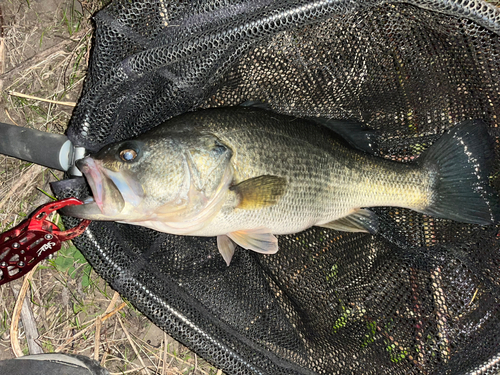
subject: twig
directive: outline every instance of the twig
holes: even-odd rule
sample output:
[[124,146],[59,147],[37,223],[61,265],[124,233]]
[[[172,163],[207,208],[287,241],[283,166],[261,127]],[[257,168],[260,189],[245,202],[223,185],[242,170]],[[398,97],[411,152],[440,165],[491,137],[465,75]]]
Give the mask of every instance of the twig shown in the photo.
[[[101,316],[104,316],[113,310],[113,308],[117,301],[120,296],[116,291],[111,301],[105,311]],[[81,325],[79,326],[87,326],[92,324],[96,322],[97,318],[92,319],[79,324]],[[70,327],[66,327],[63,329],[67,330],[71,330],[74,328]],[[53,222],[57,222],[57,220],[48,220]],[[126,304],[124,301],[122,304]]]
[[139,351],[142,352],[151,363],[152,364],[148,366],[148,368],[152,366],[151,365],[155,367],[154,373],[157,374],[159,370],[159,366],[155,364],[154,360],[152,358],[156,359],[161,362],[161,356],[159,352],[158,356],[155,352],[153,352],[150,345],[148,348],[148,343],[147,343],[136,335],[132,333],[131,336],[133,336],[138,340],[144,344],[139,346]]
[[[11,122],[17,126],[21,126],[10,116],[10,114],[7,109],[6,107],[5,109],[4,109],[7,116],[10,120]],[[1,80],[0,82],[0,87],[1,85]]]
[[116,319],[114,325],[113,330],[113,334],[110,336],[112,337],[111,340],[114,341],[115,341],[115,337],[117,332],[118,321],[117,323]]
[[116,303],[120,297],[119,293],[115,291],[111,301],[106,309],[104,313],[105,314],[109,313],[113,308]]
[[0,313],[5,314],[6,314],[6,317],[4,317],[4,321],[7,322],[10,317],[6,306],[5,303],[6,298],[4,298],[4,290],[5,292],[6,288],[1,288],[0,286]]
[[[69,338],[62,344],[57,348],[56,347],[55,352],[59,352],[66,347],[66,346],[79,337],[85,334],[92,326],[92,324]],[[126,306],[126,302],[124,302],[121,304],[116,308],[107,314],[106,314],[101,318],[101,322],[103,322],[108,319]]]
[[[174,359],[186,365],[190,366],[193,364],[183,359],[178,357],[178,356],[167,351],[166,350],[166,355],[173,357],[167,367],[171,367],[170,366]],[[136,340],[141,342],[144,346],[151,346],[141,338],[135,335],[135,334],[131,334],[135,337]],[[200,368],[196,369],[200,373],[205,374],[209,374]],[[159,359],[160,359],[159,355],[155,354],[157,353],[152,352],[151,355]],[[164,339],[166,340],[166,334]],[[165,356],[165,351],[164,354]]]
[[100,362],[100,366],[103,367],[104,367],[104,365],[108,356],[108,349],[105,351],[104,352],[102,358]]
[[96,320],[95,336],[94,345],[94,360],[98,361],[99,359],[99,354],[100,338],[100,334],[102,323],[101,317],[99,315]]
[[165,332],[164,333],[164,339],[163,337],[164,345],[163,360],[162,375],[164,375],[166,374],[167,364],[166,362],[167,358],[167,336]]
[[144,362],[137,349],[128,331],[123,324],[120,318],[118,317],[117,319],[129,342],[133,350],[143,367],[144,368],[140,371],[142,372],[146,375],[148,375],[148,374],[147,370],[145,370],[147,367]]
[[475,293],[474,293],[472,298],[470,302],[469,302],[467,306],[470,306],[476,297],[477,294],[479,290],[478,287],[475,291]]
[[[44,351],[36,341],[39,337],[39,335],[31,305],[27,296],[24,297],[24,302],[21,309],[21,320],[23,324],[28,348],[30,354],[40,354]],[[17,300],[19,294],[19,286],[11,283],[11,288]]]
[[44,102],[61,105],[74,107],[76,106],[76,102],[55,101],[57,100],[46,99],[25,94],[13,91],[9,91],[8,93],[10,96],[14,96],[24,98],[31,99]]
[[[3,14],[1,6],[0,7],[0,75],[4,74],[5,70],[6,63],[5,62],[6,53],[5,44],[4,31],[3,33],[4,23]],[[0,80],[0,91],[4,90],[3,89],[3,82],[4,81]]]
[[10,331],[11,346],[15,356],[19,357],[24,355],[20,346],[18,336],[18,329],[19,321],[24,300],[25,297],[30,284],[30,281],[37,267],[35,267],[30,271],[28,272],[24,278],[19,294],[14,307]]
[[[110,373],[110,375],[119,375],[131,373],[136,373],[138,370],[138,369],[132,369],[130,370],[122,371],[118,373]],[[143,367],[139,369],[139,370],[146,370],[146,375],[147,373],[147,367]]]

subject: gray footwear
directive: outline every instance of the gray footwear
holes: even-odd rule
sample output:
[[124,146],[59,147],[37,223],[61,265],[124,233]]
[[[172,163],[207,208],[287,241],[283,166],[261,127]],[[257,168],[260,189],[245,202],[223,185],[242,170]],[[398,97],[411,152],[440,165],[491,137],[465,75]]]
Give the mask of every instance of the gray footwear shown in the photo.
[[109,375],[108,371],[100,366],[96,361],[87,357],[79,355],[71,355],[59,353],[49,353],[47,354],[39,354],[26,356],[8,360],[0,361],[0,374],[17,375]]

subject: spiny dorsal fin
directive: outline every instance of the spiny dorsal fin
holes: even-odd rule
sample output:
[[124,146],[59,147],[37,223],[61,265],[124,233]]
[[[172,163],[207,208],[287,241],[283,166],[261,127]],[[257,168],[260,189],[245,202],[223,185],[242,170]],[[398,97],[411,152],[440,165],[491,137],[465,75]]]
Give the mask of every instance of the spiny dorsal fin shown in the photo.
[[239,196],[239,202],[237,208],[249,210],[262,208],[275,205],[284,194],[287,186],[286,178],[268,175],[258,176],[244,181],[230,188]]
[[378,229],[378,218],[375,213],[367,209],[358,209],[351,214],[347,216],[337,220],[317,226],[323,227],[336,230],[350,232],[357,232],[376,233]]

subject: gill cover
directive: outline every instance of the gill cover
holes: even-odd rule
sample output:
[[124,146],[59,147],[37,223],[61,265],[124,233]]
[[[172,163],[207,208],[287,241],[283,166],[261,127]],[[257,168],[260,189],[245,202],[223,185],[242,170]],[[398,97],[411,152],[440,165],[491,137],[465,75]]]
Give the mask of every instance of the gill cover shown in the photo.
[[217,213],[224,202],[226,193],[232,180],[233,174],[230,161],[233,154],[232,150],[212,134],[202,134],[184,133],[175,138],[182,149],[182,158],[178,161],[183,165],[184,175],[182,183],[178,188],[179,193],[175,200],[168,202],[154,210],[156,215],[169,226],[168,230],[174,233],[179,230],[187,234],[191,231],[201,227]]

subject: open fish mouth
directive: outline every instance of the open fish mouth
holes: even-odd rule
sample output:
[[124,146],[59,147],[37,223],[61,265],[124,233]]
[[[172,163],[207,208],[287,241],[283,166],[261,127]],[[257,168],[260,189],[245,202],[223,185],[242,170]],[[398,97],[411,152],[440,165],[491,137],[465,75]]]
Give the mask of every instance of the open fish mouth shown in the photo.
[[122,211],[125,205],[125,201],[120,190],[116,185],[112,178],[110,178],[100,166],[100,163],[89,157],[77,161],[76,165],[84,175],[92,191],[93,197],[86,198],[83,205],[66,207],[61,211],[65,215],[96,220],[115,220]]
[[[98,206],[102,213],[104,213],[103,208],[103,195],[104,191],[103,186],[103,178],[96,166],[96,164],[93,159],[85,158],[86,159],[81,159],[76,162],[76,165],[80,171],[84,174],[91,189],[93,194],[93,200]],[[91,202],[84,204],[93,204]]]
[[121,212],[125,204],[125,201],[119,189],[114,182],[100,166],[100,163],[89,157],[77,161],[76,165],[85,176],[92,191],[94,200],[103,215],[108,216],[115,216]]

